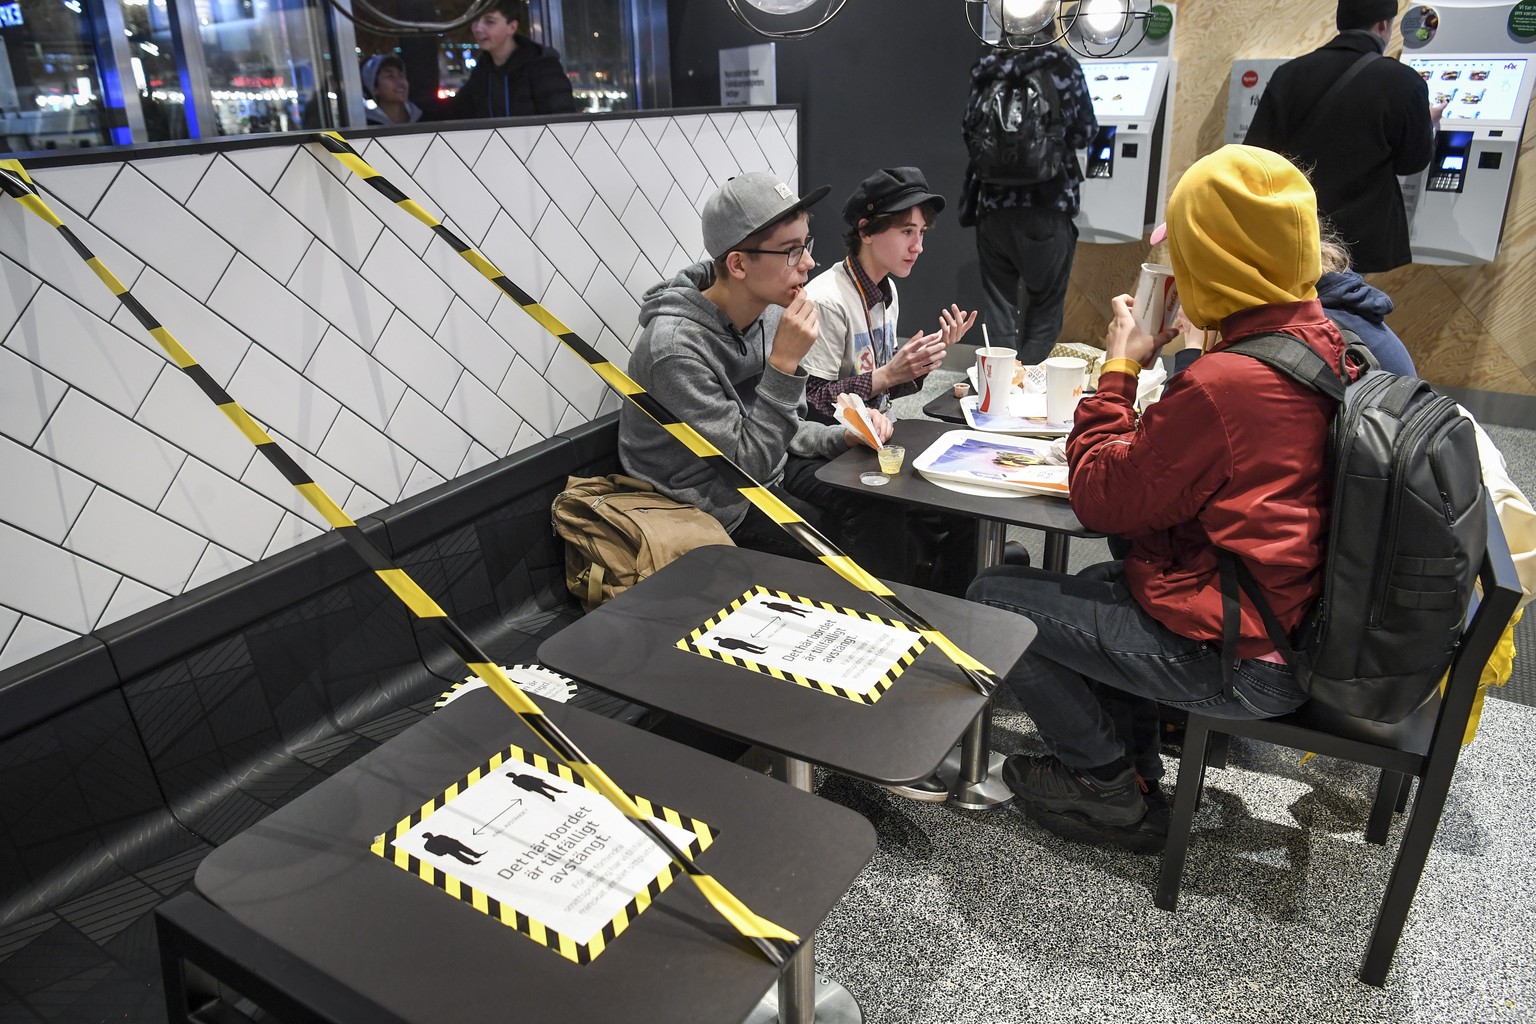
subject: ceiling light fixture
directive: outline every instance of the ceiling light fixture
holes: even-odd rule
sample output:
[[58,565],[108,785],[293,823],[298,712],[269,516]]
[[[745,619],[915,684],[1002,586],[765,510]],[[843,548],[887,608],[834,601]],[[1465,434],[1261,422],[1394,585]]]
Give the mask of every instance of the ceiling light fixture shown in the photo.
[[[963,0],[967,7],[967,21],[974,34],[989,45],[1002,49],[1021,50],[1061,42],[1085,57],[1098,58],[1122,56],[1135,48],[1146,35],[1146,24],[1151,4],[1150,0]],[[1133,30],[1138,21],[1141,26],[1139,33]]]
[[[725,0],[729,9],[741,23],[759,35],[775,40],[788,40],[801,38],[810,34],[828,23],[843,9],[848,0]],[[793,27],[768,28],[748,16],[745,10],[749,9],[777,18],[785,18],[804,13],[818,3],[824,3],[824,8],[814,22]]]

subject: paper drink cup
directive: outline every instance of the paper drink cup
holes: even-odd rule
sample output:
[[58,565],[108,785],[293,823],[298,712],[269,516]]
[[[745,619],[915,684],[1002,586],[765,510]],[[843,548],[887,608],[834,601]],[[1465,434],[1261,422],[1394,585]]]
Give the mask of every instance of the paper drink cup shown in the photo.
[[1062,424],[1072,421],[1078,399],[1082,396],[1087,366],[1086,360],[1075,357],[1055,357],[1047,359],[1043,364],[1046,371],[1046,418],[1049,423]]
[[979,395],[978,410],[984,413],[1006,411],[1008,394],[1011,390],[1016,354],[1015,348],[982,347],[977,349],[977,372]]
[[1178,292],[1171,267],[1156,264],[1142,263],[1134,300],[1134,314],[1141,329],[1148,334],[1155,335],[1172,326],[1178,313]]

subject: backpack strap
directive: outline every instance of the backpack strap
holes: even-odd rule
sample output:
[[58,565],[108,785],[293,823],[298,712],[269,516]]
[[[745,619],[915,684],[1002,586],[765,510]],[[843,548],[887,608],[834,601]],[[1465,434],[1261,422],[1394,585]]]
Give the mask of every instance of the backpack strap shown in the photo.
[[1294,670],[1296,666],[1296,653],[1289,638],[1242,558],[1224,549],[1218,549],[1223,605],[1223,631],[1222,664],[1224,695],[1229,701],[1235,695],[1235,675],[1238,662],[1237,651],[1240,623],[1240,590],[1248,595],[1264,622],[1267,634],[1287,666]]
[[602,585],[606,572],[605,567],[599,562],[595,561],[588,567],[584,600],[587,606],[595,608],[602,603]]
[[1293,336],[1279,333],[1266,333],[1242,339],[1227,346],[1222,351],[1233,352],[1251,357],[1272,367],[1306,387],[1341,402],[1344,398],[1347,378],[1334,368],[1310,346]]

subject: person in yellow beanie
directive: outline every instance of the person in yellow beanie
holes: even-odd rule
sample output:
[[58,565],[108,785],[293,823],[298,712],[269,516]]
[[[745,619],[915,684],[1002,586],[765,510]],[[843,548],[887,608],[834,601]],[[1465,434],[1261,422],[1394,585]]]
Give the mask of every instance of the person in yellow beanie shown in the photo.
[[1222,349],[1244,337],[1273,331],[1293,335],[1338,367],[1345,342],[1318,302],[1319,238],[1315,195],[1304,174],[1279,154],[1247,146],[1227,146],[1195,163],[1181,178],[1168,200],[1167,236],[1185,314],[1195,327],[1219,329],[1222,341],[1169,383],[1161,400],[1137,417],[1136,377],[1175,333],[1150,336],[1137,327],[1129,295],[1115,297],[1098,391],[1081,401],[1067,445],[1072,507],[1087,528],[1127,538],[1129,555],[1070,577],[1022,567],[996,566],[972,583],[968,598],[1025,615],[1035,623],[1039,636],[1006,677],[1050,753],[1008,757],[1002,774],[1026,813],[1049,830],[1069,838],[1155,853],[1167,836],[1167,800],[1160,792],[1158,702],[1228,717],[1268,717],[1292,711],[1306,699],[1250,603],[1243,601],[1234,682],[1224,686],[1221,658],[1223,614],[1217,547],[1242,555],[1285,630],[1294,630],[1321,589],[1330,489],[1323,465],[1334,402],[1260,362]]

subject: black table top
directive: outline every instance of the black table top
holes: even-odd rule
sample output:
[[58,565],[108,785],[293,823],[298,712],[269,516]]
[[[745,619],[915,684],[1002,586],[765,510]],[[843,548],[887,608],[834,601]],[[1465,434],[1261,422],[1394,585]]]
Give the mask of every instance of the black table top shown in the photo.
[[938,420],[963,425],[966,421],[958,399],[951,390],[942,393],[923,407],[924,414]]
[[[543,643],[537,655],[545,665],[635,702],[674,714],[710,729],[797,758],[885,784],[907,783],[928,777],[984,706],[984,700],[940,650],[930,644],[874,705],[862,704],[675,648],[675,643],[755,585],[893,618],[876,599],[852,586],[825,566],[739,548],[714,546],[696,549]],[[1010,669],[1035,635],[1035,626],[1020,615],[893,583],[892,590],[959,646],[1001,676]]]
[[913,468],[913,463],[939,436],[958,428],[947,423],[913,419],[896,421],[891,442],[905,446],[906,454],[901,473],[884,485],[872,487],[861,482],[862,474],[879,470],[876,452],[861,445],[845,452],[817,471],[817,479],[836,487],[859,492],[873,498],[889,500],[1021,526],[1090,538],[1104,536],[1083,526],[1066,499],[1047,495],[1030,495],[1004,492],[998,495],[972,495],[954,491],[927,480]]
[[[208,855],[194,880],[200,893],[227,913],[336,981],[413,1024],[479,1024],[512,1018],[528,1021],[743,1020],[778,977],[778,970],[714,911],[691,882],[679,877],[592,962],[580,966],[369,852],[371,839],[510,744],[547,753],[531,732],[487,689],[458,699]],[[620,786],[714,826],[719,836],[696,862],[756,912],[803,937],[811,935],[874,852],[872,827],[856,813],[723,761],[614,721],[541,700],[547,712]]]

